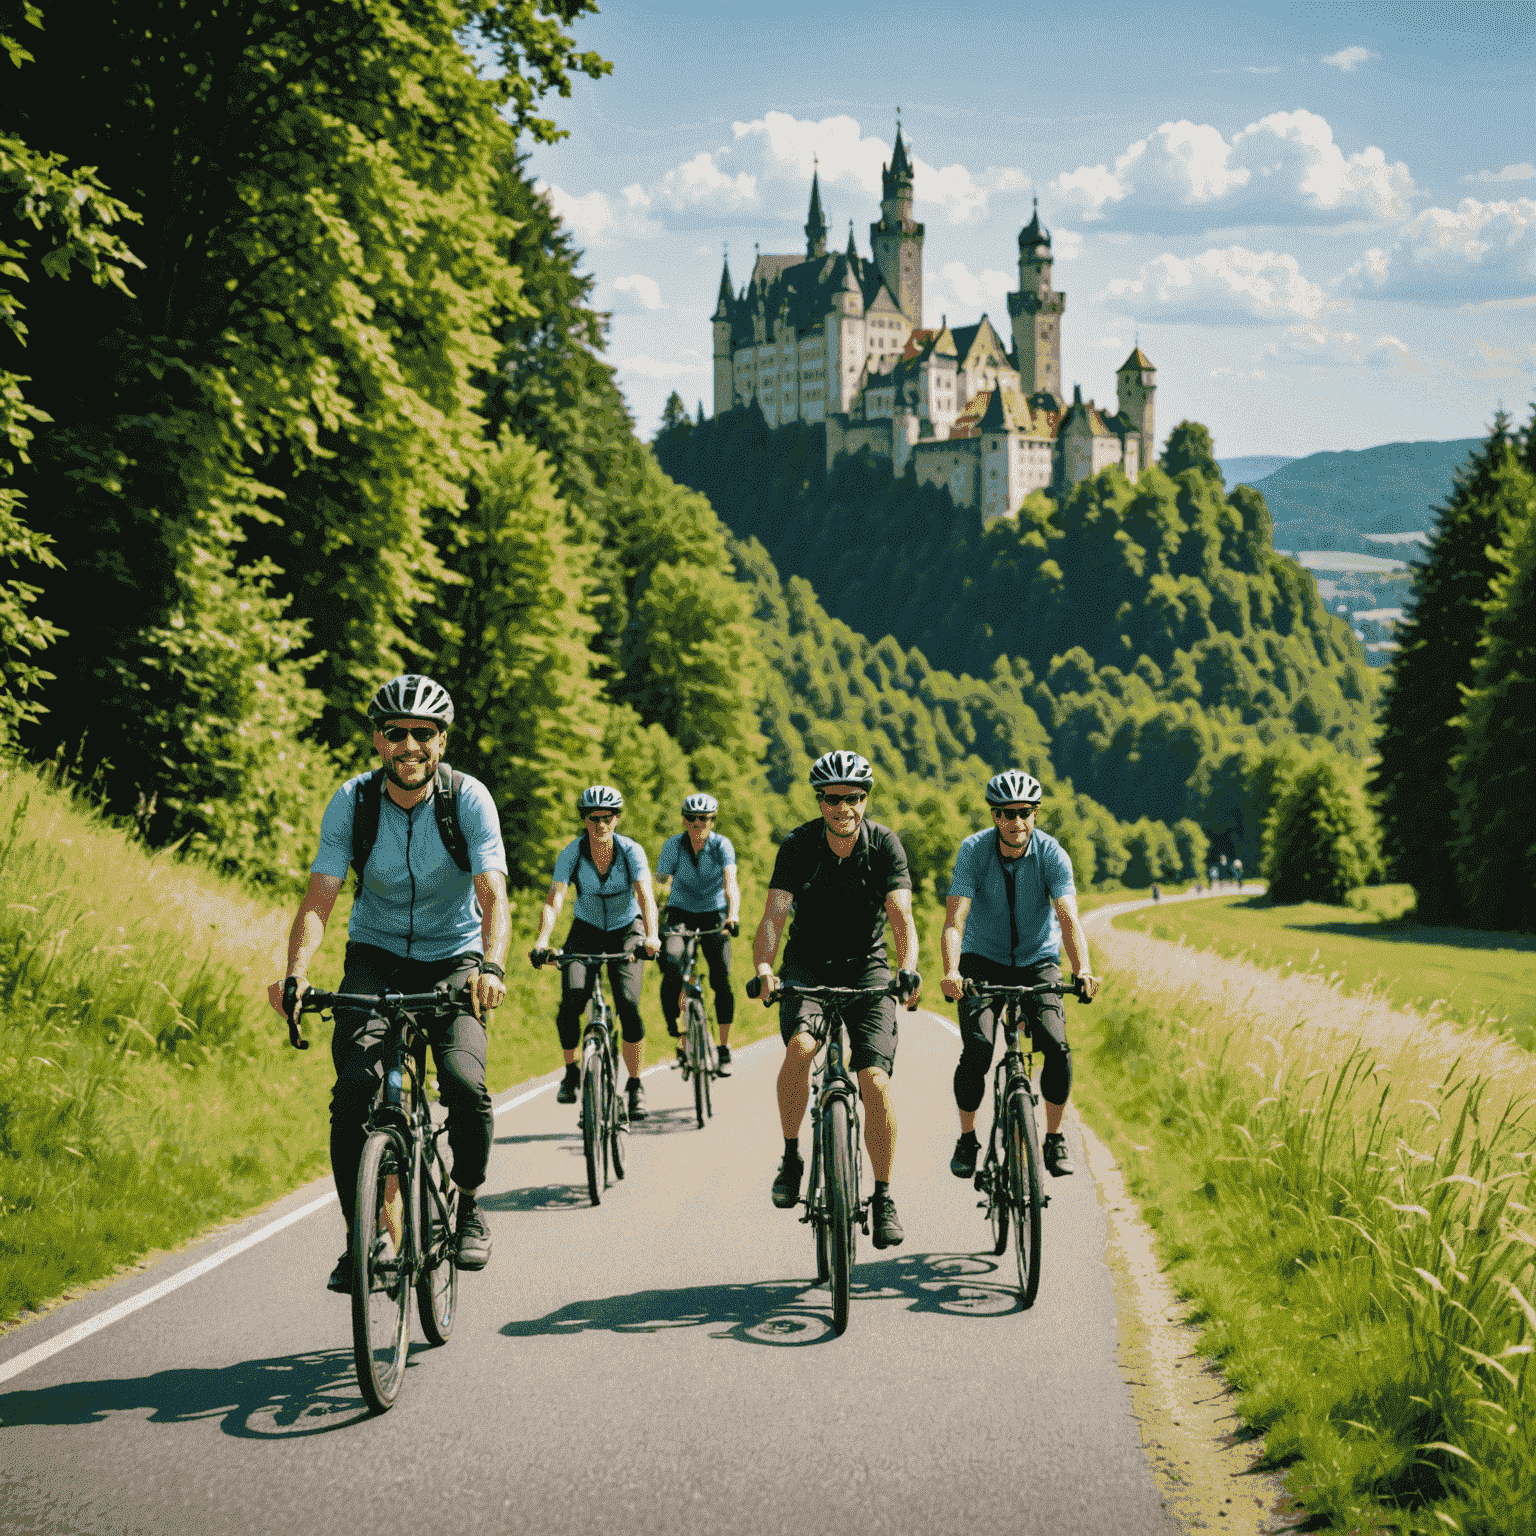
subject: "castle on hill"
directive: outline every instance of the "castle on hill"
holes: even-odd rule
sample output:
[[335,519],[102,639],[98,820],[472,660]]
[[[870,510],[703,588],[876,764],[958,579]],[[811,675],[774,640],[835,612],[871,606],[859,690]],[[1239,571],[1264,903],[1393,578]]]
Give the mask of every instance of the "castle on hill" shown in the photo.
[[870,226],[871,259],[858,255],[851,225],[846,251],[828,255],[818,172],[813,172],[804,254],[757,255],[750,281],[736,294],[726,259],[713,320],[715,414],[757,402],[769,424],[825,422],[829,470],[839,455],[867,450],[902,474],[910,463],[919,482],[947,488],[956,505],[978,509],[984,522],[1015,514],[1027,494],[1038,489],[1056,495],[1114,463],[1134,482],[1154,453],[1155,368],[1138,345],[1117,371],[1118,409],[1112,414],[1083,399],[1080,385],[1066,404],[1061,384],[1061,335],[1066,295],[1053,289],[1051,237],[1035,213],[1018,237],[1019,290],[1008,295],[1009,336],[1005,342],[984,313],[975,325],[925,327],[923,311],[923,225],[913,219],[913,172],[898,122],[892,161],[882,168],[881,218]]

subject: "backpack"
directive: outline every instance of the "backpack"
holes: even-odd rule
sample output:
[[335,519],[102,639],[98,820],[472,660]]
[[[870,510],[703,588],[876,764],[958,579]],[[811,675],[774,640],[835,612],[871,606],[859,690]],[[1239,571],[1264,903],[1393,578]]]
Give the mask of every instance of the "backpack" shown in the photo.
[[[455,864],[466,873],[470,871],[470,854],[458,818],[458,798],[464,775],[441,762],[437,768],[435,793],[432,798],[434,817],[443,845]],[[375,770],[358,785],[355,796],[352,836],[352,862],[360,890],[364,869],[377,840],[381,813],[385,774],[382,768]]]

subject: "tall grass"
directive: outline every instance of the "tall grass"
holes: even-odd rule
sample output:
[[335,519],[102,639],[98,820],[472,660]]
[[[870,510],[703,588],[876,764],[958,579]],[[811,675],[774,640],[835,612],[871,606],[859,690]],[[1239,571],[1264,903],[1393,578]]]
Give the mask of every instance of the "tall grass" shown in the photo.
[[[1412,1036],[1331,1028],[1325,986],[1309,1011],[1251,992],[1246,1009],[1230,1007],[1238,982],[1172,985],[1142,976],[1130,987],[1120,967],[1080,1039],[1091,1058],[1076,1090],[1088,1116],[1113,1139],[1176,1282],[1194,1302],[1207,1350],[1222,1363],[1246,1421],[1264,1431],[1269,1459],[1289,1466],[1293,1493],[1335,1529],[1517,1536],[1536,1530],[1536,1375],[1530,1367],[1535,1340],[1536,1138],[1531,1109],[1536,1062],[1504,1043],[1419,1021]],[[1488,1047],[1503,1048],[1497,1077],[1473,1068],[1489,1066]]]

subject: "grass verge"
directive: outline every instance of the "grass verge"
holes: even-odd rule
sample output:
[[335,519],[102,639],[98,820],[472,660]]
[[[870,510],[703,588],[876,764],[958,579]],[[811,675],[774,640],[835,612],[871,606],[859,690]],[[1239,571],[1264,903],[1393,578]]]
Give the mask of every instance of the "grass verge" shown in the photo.
[[1269,1462],[1287,1467],[1292,1493],[1330,1529],[1394,1533],[1459,1531],[1484,1536],[1519,1536],[1534,1529],[1530,1491],[1536,1484],[1536,1308],[1531,1298],[1536,1248],[1530,1207],[1536,1202],[1535,1062],[1508,1056],[1497,1076],[1473,1076],[1451,1030],[1403,1042],[1400,1053],[1359,1043],[1310,1021],[1214,1007],[1193,991],[1118,991],[1114,978],[1093,1008],[1072,1015],[1079,1071],[1074,1095],[1089,1122],[1115,1149],[1176,1286],[1193,1301],[1205,1348],[1236,1390],[1243,1419],[1265,1434]]

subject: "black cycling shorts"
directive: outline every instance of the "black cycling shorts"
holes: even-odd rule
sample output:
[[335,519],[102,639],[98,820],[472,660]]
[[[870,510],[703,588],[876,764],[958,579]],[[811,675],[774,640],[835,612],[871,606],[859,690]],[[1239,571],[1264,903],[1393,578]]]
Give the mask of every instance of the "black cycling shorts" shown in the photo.
[[[893,1073],[898,1033],[896,1000],[889,996],[879,996],[844,1000],[841,1014],[848,1038],[847,1068],[854,1074],[866,1068],[877,1068],[889,1076]],[[824,1043],[829,1028],[824,1003],[814,998],[792,997],[780,1004],[781,1036],[786,1046],[796,1034],[807,1033]],[[861,976],[830,982],[787,969],[780,979],[785,985],[837,985],[883,987],[890,983],[890,972],[882,966]]]

